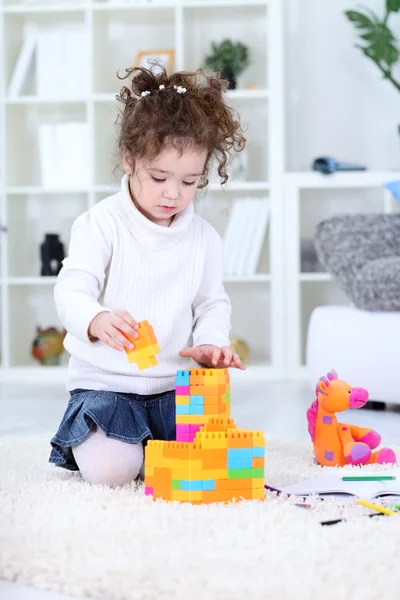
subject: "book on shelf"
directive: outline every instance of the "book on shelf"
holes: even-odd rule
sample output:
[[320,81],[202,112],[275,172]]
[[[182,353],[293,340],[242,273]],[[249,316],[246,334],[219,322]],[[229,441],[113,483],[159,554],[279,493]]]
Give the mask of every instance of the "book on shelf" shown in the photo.
[[[391,469],[378,471],[353,469],[339,469],[326,474],[322,474],[304,481],[284,487],[281,492],[298,496],[306,496],[310,495],[325,496],[352,496],[367,499],[373,499],[388,496],[400,496],[400,469]],[[352,481],[343,481],[343,477],[349,478],[362,477],[362,476],[379,477],[384,477],[393,476],[394,480],[384,480],[370,481],[366,480]]]
[[11,77],[8,92],[10,99],[15,98],[23,94],[30,74],[33,73],[32,85],[35,89],[36,95],[42,98],[67,98],[79,95],[84,96],[88,93],[88,40],[83,25],[69,24],[64,23],[59,26],[25,26],[24,31],[24,41]]
[[38,136],[42,185],[46,187],[72,187],[87,186],[89,182],[88,172],[89,140],[89,132],[87,123],[77,122],[70,122],[66,123],[43,123],[38,126]]
[[65,23],[55,27],[41,27],[37,44],[36,67],[36,92],[38,96],[46,98],[57,97],[85,96],[88,92],[88,40],[83,25]]
[[268,224],[270,207],[268,197],[244,197],[233,199],[227,226],[223,240],[224,244],[224,276],[229,277],[251,276],[256,274]]
[[28,79],[29,72],[33,66],[37,48],[37,35],[36,31],[32,29],[24,31],[25,32],[23,45],[16,62],[11,78],[8,89],[8,94],[11,99],[15,99],[23,93]]

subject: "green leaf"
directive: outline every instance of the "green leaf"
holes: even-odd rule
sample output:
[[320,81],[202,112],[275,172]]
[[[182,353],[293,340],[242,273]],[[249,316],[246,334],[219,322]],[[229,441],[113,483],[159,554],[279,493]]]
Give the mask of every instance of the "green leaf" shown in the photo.
[[376,62],[385,63],[390,67],[398,60],[399,54],[398,50],[395,44],[395,39],[393,35],[385,24],[380,23],[375,26],[368,32],[361,35],[359,37],[367,42],[369,42],[365,48],[369,57]]
[[373,28],[374,24],[372,20],[367,16],[362,13],[355,11],[345,11],[345,14],[349,21],[352,22],[357,29],[366,29]]
[[386,0],[386,8],[387,12],[395,12],[395,13],[400,11],[400,0]]

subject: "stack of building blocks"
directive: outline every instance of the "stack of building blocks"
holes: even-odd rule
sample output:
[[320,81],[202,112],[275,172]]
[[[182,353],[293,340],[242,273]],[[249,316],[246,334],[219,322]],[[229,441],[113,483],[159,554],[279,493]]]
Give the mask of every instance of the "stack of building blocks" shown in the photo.
[[138,331],[139,337],[135,339],[124,333],[125,337],[129,339],[134,346],[132,350],[125,349],[129,363],[137,363],[138,369],[142,370],[159,364],[155,355],[159,353],[160,349],[152,327],[147,320],[138,322]]
[[194,369],[190,370],[181,370],[177,372],[176,379],[176,441],[192,442],[200,428],[207,423],[213,417],[220,416],[229,417],[230,411],[230,383],[227,369]]
[[[181,439],[174,441],[149,440],[145,450],[145,494],[168,501],[190,502],[194,504],[237,501],[255,499],[264,500],[265,438],[263,432],[240,430],[230,418],[229,387],[229,370],[193,369],[185,371],[178,371],[176,379],[176,390],[177,406],[188,406],[190,411],[183,414],[178,411],[176,415],[177,431]],[[203,414],[190,413],[191,407],[204,406]],[[205,414],[205,406],[212,406],[215,414]],[[183,395],[186,399],[186,404],[177,404]],[[181,425],[194,428],[187,430],[177,429]],[[213,397],[213,402],[206,403],[204,399]],[[200,404],[199,396],[203,396],[204,403]],[[185,434],[189,439],[182,440]],[[182,423],[183,416],[187,421]],[[194,395],[195,401],[190,401]]]

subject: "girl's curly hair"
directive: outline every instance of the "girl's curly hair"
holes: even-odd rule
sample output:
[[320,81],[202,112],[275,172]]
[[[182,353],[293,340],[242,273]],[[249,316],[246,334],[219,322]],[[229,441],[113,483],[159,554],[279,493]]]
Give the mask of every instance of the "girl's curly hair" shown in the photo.
[[[201,70],[193,72],[178,72],[168,75],[163,66],[157,65],[157,71],[139,67],[127,68],[124,76],[117,75],[120,80],[130,78],[130,88],[124,85],[116,99],[124,104],[119,119],[120,128],[118,144],[120,152],[125,147],[134,165],[135,158],[153,159],[166,147],[174,147],[181,153],[186,147],[207,149],[207,157],[204,174],[199,187],[205,187],[208,183],[207,176],[211,163],[215,160],[218,165],[218,173],[223,184],[228,181],[227,166],[231,161],[231,151],[241,151],[247,142],[243,135],[239,117],[235,110],[224,103],[223,95],[229,83],[217,73],[206,73]],[[178,87],[186,89],[185,93],[178,93]]]

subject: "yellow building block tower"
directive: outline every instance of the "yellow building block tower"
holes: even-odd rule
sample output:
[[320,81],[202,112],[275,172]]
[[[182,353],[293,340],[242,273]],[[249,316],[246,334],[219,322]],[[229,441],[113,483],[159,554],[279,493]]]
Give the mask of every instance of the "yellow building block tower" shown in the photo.
[[176,378],[176,407],[177,441],[173,442],[150,440],[145,448],[145,494],[169,501],[185,501],[193,503],[229,502],[235,499],[264,499],[265,438],[263,432],[238,429],[230,416],[230,390],[228,369],[192,369],[178,372]]
[[125,337],[129,339],[134,346],[133,350],[125,350],[130,363],[137,362],[138,369],[142,370],[159,364],[155,355],[160,352],[160,349],[152,327],[147,320],[138,322],[138,331],[139,337],[135,339],[124,333]]

